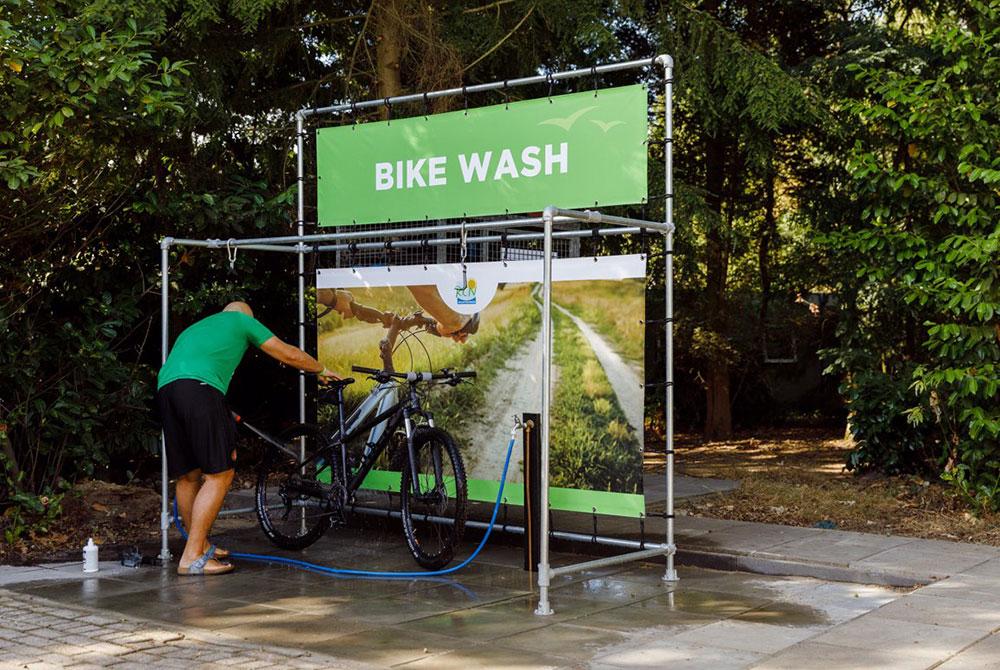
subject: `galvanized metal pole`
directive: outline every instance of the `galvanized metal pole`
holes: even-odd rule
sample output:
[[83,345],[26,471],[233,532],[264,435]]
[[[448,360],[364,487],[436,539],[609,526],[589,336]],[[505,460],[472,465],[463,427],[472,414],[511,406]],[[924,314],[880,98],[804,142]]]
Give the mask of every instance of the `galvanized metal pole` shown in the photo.
[[[302,240],[304,233],[304,215],[305,207],[304,178],[304,117],[303,113],[296,113],[296,120],[297,207],[296,230],[299,238],[297,267],[298,287],[298,338],[299,348],[304,351],[306,347],[305,314],[305,246]],[[306,386],[305,373],[299,369],[299,423],[306,423]],[[300,440],[300,462],[304,462],[306,458],[306,441],[304,435]],[[306,518],[304,508],[300,516],[300,532],[306,533]]]
[[[169,250],[173,240],[168,237],[161,240],[161,366],[166,361],[169,349]],[[159,558],[165,566],[172,559],[168,544],[168,533],[170,525],[170,520],[168,500],[168,468],[164,434],[161,430],[161,520],[160,524],[161,536],[161,546]]]
[[[664,67],[665,78],[664,107],[665,198],[665,222],[669,227],[664,238],[665,278],[665,417],[666,483],[666,545],[674,548],[674,467],[673,404],[674,400],[673,375],[673,206],[674,200],[672,170],[673,151],[672,118],[672,85],[673,61],[670,55],[661,55],[656,61]],[[667,554],[664,581],[675,582],[679,579],[675,566],[675,549]]]
[[551,309],[552,295],[552,232],[554,213],[554,207],[547,207],[543,212],[544,230],[543,257],[542,362],[542,371],[543,376],[540,446],[540,544],[539,548],[540,562],[538,568],[539,602],[534,614],[546,616],[553,614],[548,597],[550,578],[549,545],[549,468],[550,418],[552,383],[552,314]]
[[[304,236],[304,220],[305,204],[304,181],[304,115],[299,112],[296,116],[296,141],[297,191],[297,234],[300,239]],[[298,337],[300,349],[305,350],[306,344],[305,315],[305,250],[300,246],[298,254]],[[306,422],[306,386],[305,373],[299,370],[299,422]],[[303,439],[300,444],[300,459],[305,460],[305,444]]]
[[575,70],[561,71],[513,79],[417,93],[386,98],[378,98],[317,108],[304,108],[298,112],[303,116],[338,113],[382,106],[387,104],[394,106],[407,103],[425,102],[430,99],[474,93],[499,90],[528,85],[552,82],[652,66],[655,59],[642,59],[595,66],[591,68],[582,68]]

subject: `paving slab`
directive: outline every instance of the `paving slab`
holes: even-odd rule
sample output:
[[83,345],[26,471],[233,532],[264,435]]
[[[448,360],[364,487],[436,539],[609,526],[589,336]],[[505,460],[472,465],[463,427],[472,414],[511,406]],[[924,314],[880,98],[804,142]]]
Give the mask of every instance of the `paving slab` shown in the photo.
[[1000,635],[994,634],[973,644],[960,652],[944,663],[937,667],[941,670],[1000,670]]
[[596,658],[590,668],[651,668],[677,670],[734,670],[747,667],[762,658],[762,654],[682,642],[670,638],[665,640],[645,641],[629,641],[618,650]]
[[897,656],[916,656],[933,660],[944,660],[985,636],[981,631],[886,618],[877,611],[849,621],[813,638],[815,642],[857,649],[879,650]]
[[526,650],[542,654],[549,654],[575,662],[581,663],[607,652],[631,639],[629,633],[614,630],[584,626],[573,623],[562,623],[493,640],[491,646],[514,650]]
[[857,649],[808,641],[791,647],[760,662],[751,666],[755,670],[802,670],[806,668],[823,668],[823,670],[857,670],[875,668],[882,670],[925,670],[933,666],[936,662],[917,656],[896,654],[891,651],[875,649]]
[[778,625],[731,619],[711,624],[678,634],[673,638],[681,642],[720,647],[762,654],[773,654],[795,644],[825,631],[827,626],[816,625],[810,626]]
[[[696,477],[675,474],[674,487],[674,499],[684,499],[725,492],[737,489],[740,484],[739,480],[718,478]],[[665,498],[666,490],[666,480],[664,474],[652,474],[648,473],[643,475],[643,491],[647,499],[651,501],[661,501]]]
[[[1000,559],[996,558],[992,559],[956,572],[965,575],[969,575],[983,577],[990,577],[1000,579]],[[954,574],[955,572],[950,573]]]
[[920,591],[880,607],[878,615],[896,620],[921,623],[987,633],[1000,628],[1000,607],[997,602],[989,603],[978,603],[965,599],[934,596],[924,596]]
[[926,596],[936,596],[959,599],[990,604],[996,604],[1000,593],[1000,577],[976,575],[960,573],[921,588],[919,594]]
[[913,539],[895,536],[883,536],[844,531],[831,533],[816,529],[807,535],[754,552],[753,556],[775,558],[782,560],[806,560],[817,563],[847,567],[859,561],[895,547],[910,543]]
[[863,570],[870,569],[892,571],[902,574],[908,574],[925,579],[929,582],[951,575],[968,571],[1000,557],[1000,549],[990,546],[922,539],[911,541],[878,553],[853,563],[852,567]]

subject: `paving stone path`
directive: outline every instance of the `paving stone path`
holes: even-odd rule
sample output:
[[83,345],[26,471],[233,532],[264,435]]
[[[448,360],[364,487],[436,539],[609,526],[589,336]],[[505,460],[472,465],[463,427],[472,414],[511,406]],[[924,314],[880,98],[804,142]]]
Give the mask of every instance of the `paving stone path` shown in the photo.
[[367,666],[300,650],[252,645],[204,631],[194,631],[107,613],[98,613],[0,589],[0,669],[15,668],[33,670],[70,667],[79,670],[113,667],[174,668],[240,668],[244,670],[279,667],[300,670],[323,668],[361,669]]

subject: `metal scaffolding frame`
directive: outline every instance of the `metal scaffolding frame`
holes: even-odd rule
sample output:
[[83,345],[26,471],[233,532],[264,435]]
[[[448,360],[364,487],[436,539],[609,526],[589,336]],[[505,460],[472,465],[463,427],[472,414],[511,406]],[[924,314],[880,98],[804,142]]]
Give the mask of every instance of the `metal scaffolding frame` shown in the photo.
[[[549,418],[552,390],[552,251],[553,239],[619,235],[649,230],[664,234],[665,311],[664,320],[665,341],[666,497],[666,543],[630,553],[554,568],[549,563],[549,536],[574,535],[550,531],[548,513],[541,514],[541,561],[538,567],[539,600],[536,615],[552,615],[548,590],[552,577],[659,556],[667,556],[663,581],[676,582],[674,532],[673,343],[673,261],[672,88],[673,59],[666,54],[653,59],[624,62],[453,89],[302,110],[296,114],[297,212],[296,235],[241,239],[177,239],[169,237],[161,239],[161,360],[165,363],[169,348],[169,254],[171,247],[198,247],[230,251],[242,250],[296,254],[298,269],[298,331],[300,348],[306,348],[305,254],[333,251],[388,248],[437,247],[458,244],[460,239],[447,237],[424,240],[392,240],[412,235],[501,230],[512,227],[529,228],[541,225],[542,231],[474,237],[475,242],[543,240],[543,375],[541,425],[541,509],[548,510],[549,446]],[[305,120],[310,116],[341,113],[367,108],[536,84],[652,66],[664,68],[664,103],[665,217],[661,223],[585,210],[581,211],[548,206],[541,216],[384,230],[370,230],[305,235],[304,154]],[[161,558],[166,564],[171,557],[167,542],[170,523],[166,452],[161,433]],[[299,373],[299,421],[306,421],[306,392],[305,373]],[[635,543],[614,538],[595,538],[599,543],[634,549]],[[591,224],[592,230],[555,230],[555,225],[576,222]]]

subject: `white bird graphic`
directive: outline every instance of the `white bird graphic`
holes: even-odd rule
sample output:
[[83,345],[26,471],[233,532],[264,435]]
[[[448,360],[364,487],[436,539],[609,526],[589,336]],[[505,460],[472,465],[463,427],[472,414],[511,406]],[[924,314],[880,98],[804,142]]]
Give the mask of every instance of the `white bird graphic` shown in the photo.
[[544,120],[537,125],[554,125],[568,131],[583,114],[596,108],[596,105],[578,110],[568,117],[562,118],[555,118]]
[[619,120],[615,121],[608,122],[604,122],[599,120],[591,120],[591,122],[598,126],[605,134],[612,128],[618,125],[624,124],[624,122]]

